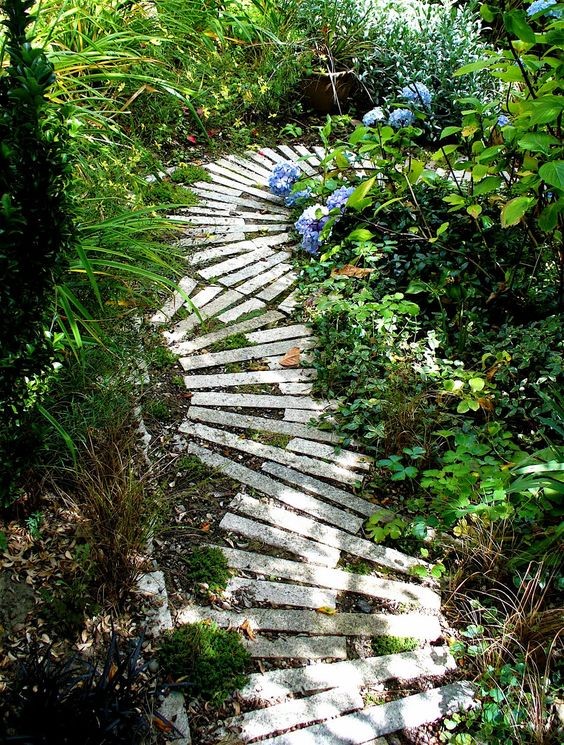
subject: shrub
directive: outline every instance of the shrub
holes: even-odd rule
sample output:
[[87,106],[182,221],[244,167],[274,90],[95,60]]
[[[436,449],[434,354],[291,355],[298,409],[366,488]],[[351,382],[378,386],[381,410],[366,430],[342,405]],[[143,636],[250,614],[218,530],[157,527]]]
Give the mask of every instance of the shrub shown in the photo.
[[210,591],[216,593],[222,592],[226,588],[230,575],[227,560],[221,549],[213,547],[203,547],[194,549],[190,555],[182,560],[186,563],[185,575],[188,580],[195,585],[204,583]]
[[165,670],[177,680],[186,679],[193,685],[196,694],[217,704],[221,703],[235,690],[244,686],[247,679],[244,673],[250,659],[250,655],[243,646],[239,635],[236,631],[220,629],[214,622],[201,622],[182,626],[163,637],[158,652],[159,660]]

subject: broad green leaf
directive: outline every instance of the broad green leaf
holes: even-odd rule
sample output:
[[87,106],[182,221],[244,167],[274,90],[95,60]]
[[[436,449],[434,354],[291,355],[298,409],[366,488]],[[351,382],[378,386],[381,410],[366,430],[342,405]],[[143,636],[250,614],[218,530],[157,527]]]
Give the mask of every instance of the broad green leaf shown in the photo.
[[347,201],[347,206],[354,209],[360,209],[364,202],[365,198],[370,190],[374,185],[376,181],[376,176],[374,176],[359,185],[349,197]]
[[480,15],[487,23],[491,23],[495,17],[495,9],[493,9],[488,5],[484,3],[480,5]]
[[440,135],[440,139],[443,139],[461,131],[461,127],[453,126],[449,126],[445,128],[444,128],[441,133]]
[[518,140],[518,145],[523,149],[535,152],[549,153],[551,145],[559,145],[560,141],[555,137],[546,133],[528,133]]
[[539,168],[539,175],[546,183],[559,189],[564,189],[564,160],[550,161]]
[[489,58],[476,61],[463,66],[455,71],[454,75],[458,77],[464,75],[478,71],[479,71],[488,67],[495,61],[499,58],[498,54]]
[[473,392],[478,392],[483,390],[485,386],[485,382],[483,378],[471,378],[468,382],[470,387]]
[[348,239],[355,242],[363,242],[371,240],[375,236],[372,232],[367,229],[363,228],[357,228],[348,235]]
[[482,207],[478,204],[473,204],[467,207],[467,213],[476,220],[479,215],[480,215],[482,211]]
[[484,164],[476,164],[472,170],[472,175],[473,179],[477,182],[483,179],[489,172],[489,167]]
[[464,205],[465,201],[464,197],[458,194],[451,194],[443,198],[443,201],[448,204],[455,205]]
[[538,221],[539,228],[545,232],[550,232],[556,228],[558,224],[558,217],[560,213],[564,208],[564,206],[556,202],[545,207],[539,216]]
[[503,228],[509,227],[515,225],[520,221],[527,211],[535,202],[535,198],[523,197],[518,197],[509,201],[503,208],[501,212],[501,223]]
[[521,10],[514,10],[503,14],[503,19],[504,25],[508,32],[512,34],[522,41],[532,44],[536,42],[535,34],[533,30],[527,22],[525,12]]
[[475,196],[478,196],[496,191],[501,185],[502,181],[501,177],[493,176],[489,176],[484,179],[474,186],[473,192]]

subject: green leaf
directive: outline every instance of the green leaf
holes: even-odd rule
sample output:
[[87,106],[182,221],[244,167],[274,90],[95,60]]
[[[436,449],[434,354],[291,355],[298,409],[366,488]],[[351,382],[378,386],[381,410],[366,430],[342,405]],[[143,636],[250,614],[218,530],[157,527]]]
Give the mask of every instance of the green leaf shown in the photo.
[[496,55],[489,58],[476,61],[463,66],[454,72],[454,76],[458,77],[464,75],[478,71],[479,71],[488,67],[495,61],[499,58],[498,55]]
[[518,145],[522,148],[534,152],[541,152],[545,154],[549,154],[551,145],[559,145],[560,143],[558,139],[550,134],[542,133],[527,133],[518,141]]
[[564,208],[564,204],[557,202],[545,207],[542,211],[538,218],[538,226],[545,232],[551,232],[558,226],[558,217],[560,213]]
[[501,224],[503,228],[509,227],[518,224],[529,208],[535,203],[535,199],[527,197],[518,197],[509,201],[503,208],[501,212]]
[[466,211],[469,215],[475,219],[482,213],[482,207],[478,204],[473,204],[468,206]]
[[364,242],[369,241],[375,236],[372,232],[367,229],[363,228],[357,228],[348,235],[348,239],[355,242]]
[[468,382],[470,387],[473,392],[478,392],[483,390],[485,386],[485,381],[481,378],[471,378]]
[[559,189],[564,189],[564,160],[558,160],[545,163],[539,170],[539,175],[546,183]]
[[521,10],[514,10],[503,14],[503,19],[504,25],[508,32],[512,34],[522,41],[533,45],[536,41],[535,33],[527,22],[525,12]]
[[467,400],[463,400],[461,401],[460,401],[457,407],[457,412],[463,414],[468,412],[470,408],[469,403]]
[[374,185],[376,181],[376,176],[373,177],[361,183],[353,192],[349,197],[347,202],[347,206],[354,209],[359,209],[364,202],[365,198],[370,190]]
[[455,126],[449,126],[445,128],[444,128],[441,133],[440,135],[440,139],[443,139],[461,131],[461,127]]
[[497,190],[502,183],[501,177],[493,176],[488,176],[475,185],[473,190],[474,196],[478,196],[493,192]]
[[495,16],[496,9],[491,7],[486,4],[480,4],[480,15],[487,23],[491,23],[494,20]]

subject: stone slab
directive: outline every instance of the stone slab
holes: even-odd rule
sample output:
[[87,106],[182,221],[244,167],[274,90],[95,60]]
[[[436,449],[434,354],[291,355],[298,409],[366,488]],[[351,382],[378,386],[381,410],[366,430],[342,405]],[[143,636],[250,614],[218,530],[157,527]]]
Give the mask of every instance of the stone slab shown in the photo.
[[[184,422],[179,429],[184,433],[226,447],[245,452],[254,457],[281,463],[303,472],[349,484],[355,484],[357,480],[357,475],[338,466],[304,456],[300,456],[275,447],[237,436],[227,431],[209,427],[205,425],[191,422]],[[361,547],[355,543],[355,549]],[[385,555],[383,548],[381,556]],[[338,541],[337,536],[333,540]]]
[[417,584],[386,579],[369,575],[356,574],[339,569],[329,569],[247,551],[217,546],[223,551],[231,568],[269,577],[276,577],[306,584],[363,595],[367,597],[380,598],[410,605],[417,605],[434,610],[440,610],[441,602],[440,595],[430,589]]
[[217,286],[208,286],[196,294],[191,300],[192,304],[198,309],[198,313],[194,312],[191,315],[175,324],[171,331],[163,334],[170,344],[182,339],[187,333],[201,322],[202,318],[202,308],[207,305],[222,292],[222,288]]
[[282,218],[287,217],[289,213],[288,209],[282,204],[274,204],[270,202],[267,204],[261,200],[229,194],[207,190],[201,187],[193,190],[200,197],[205,200],[219,201],[225,204],[251,208],[256,209],[267,209],[272,212],[278,212]]
[[240,228],[245,225],[245,221],[242,217],[222,216],[212,217],[208,216],[190,215],[170,215],[169,219],[174,222],[186,223],[194,226],[215,227],[236,227]]
[[218,316],[218,319],[224,323],[230,323],[240,317],[251,312],[262,309],[266,307],[266,304],[256,298],[251,298]]
[[316,175],[317,171],[309,165],[305,159],[298,153],[289,146],[285,145],[278,145],[278,149],[291,160],[295,162],[306,175],[311,176]]
[[[232,286],[249,279],[254,278],[258,275],[266,272],[273,267],[283,264],[285,267],[290,255],[287,251],[276,251],[269,256],[253,264],[250,264],[236,272],[228,274],[220,278],[221,283],[228,286]],[[246,291],[245,294],[251,294]]]
[[[286,162],[288,161],[288,157],[279,153],[275,150],[269,147],[263,147],[259,152],[259,154],[267,156],[274,164],[279,163]],[[292,160],[296,157],[294,156]]]
[[470,708],[474,702],[474,687],[469,682],[457,682],[380,705],[368,707],[361,711],[333,719],[327,722],[261,741],[261,745],[311,745],[315,743],[331,743],[331,745],[366,745],[376,738],[402,729],[419,727],[461,710]]
[[266,301],[270,301],[277,297],[292,286],[298,277],[295,272],[291,271],[277,279],[276,281],[269,285],[256,296]]
[[281,393],[291,395],[307,395],[313,392],[313,387],[311,384],[301,383],[280,383],[279,386]]
[[248,684],[237,695],[245,701],[265,703],[282,699],[295,694],[300,695],[340,687],[351,689],[382,683],[392,679],[410,681],[420,677],[441,676],[456,669],[456,664],[447,646],[440,647],[427,647],[410,652],[331,663],[319,663],[297,668],[289,668],[273,670],[251,675]]
[[347,468],[356,468],[368,471],[373,461],[370,457],[347,450],[341,449],[337,452],[331,446],[321,446],[313,445],[308,441],[297,438],[290,441],[287,445],[287,449],[297,453],[320,457]]
[[[277,204],[283,204],[283,199],[270,193],[270,192],[257,188],[240,184],[241,188],[240,194],[250,195],[269,202],[273,202]],[[215,175],[213,178],[214,185],[218,184],[235,191],[237,191],[237,182],[231,179],[225,178],[219,175]]]
[[172,735],[169,735],[168,742],[172,745],[191,745],[191,736],[189,722],[184,695],[179,691],[169,691],[166,695],[159,709],[159,713],[167,720],[173,724],[180,735],[174,739],[170,739]]
[[[250,173],[248,171],[244,172],[240,167],[227,161],[223,162],[217,161],[213,163],[206,164],[205,169],[212,174],[216,174],[223,176],[226,178],[242,184],[246,186],[252,186],[259,185],[262,183],[256,174]],[[216,176],[212,175],[212,180]],[[225,165],[227,162],[227,168]]]
[[336,608],[337,593],[332,590],[271,581],[238,577],[230,579],[224,593],[229,596],[243,591],[245,596],[258,603],[268,603],[274,606],[286,606],[315,609],[321,607]]
[[224,234],[213,234],[202,231],[197,231],[194,229],[185,232],[186,237],[179,240],[176,245],[182,248],[199,248],[203,245],[218,245],[229,244],[238,241],[243,241],[246,237],[244,233],[240,232],[235,233],[231,232]]
[[200,313],[203,319],[204,319],[214,316],[222,310],[229,307],[243,298],[243,296],[235,290],[228,290],[217,296],[210,302],[204,305],[200,309]]
[[210,619],[222,627],[238,628],[247,620],[252,630],[286,633],[309,633],[320,636],[368,636],[391,635],[417,638],[431,641],[441,637],[440,625],[435,617],[412,614],[398,615],[341,613],[330,615],[309,610],[249,608],[242,612],[227,611],[198,606],[187,606],[177,611],[177,623],[188,623]]
[[291,324],[293,325],[282,326],[255,332],[245,335],[250,342],[259,344],[286,339],[292,339],[298,337],[302,337],[311,336],[312,333],[311,328],[304,324]]
[[278,308],[280,310],[290,316],[296,306],[298,302],[296,290],[289,295],[279,304]]
[[171,347],[171,350],[180,355],[185,354],[203,349],[234,334],[244,333],[276,322],[285,317],[277,311],[268,311],[259,317],[255,317],[201,336],[189,341],[181,342]]
[[147,625],[156,637],[173,627],[172,619],[168,603],[168,597],[164,575],[162,571],[153,571],[140,576],[136,584],[136,591],[141,594],[151,599],[151,606],[147,616]]
[[[365,517],[369,517],[379,510],[378,506],[349,492],[313,478],[280,464],[269,462],[264,462],[262,470],[277,478],[295,485],[306,491],[316,494],[357,512]],[[392,517],[394,513],[382,510]]]
[[244,168],[253,172],[260,176],[264,179],[264,183],[267,184],[271,174],[270,169],[265,166],[264,163],[260,163],[253,159],[248,157],[243,157],[235,155],[226,155],[227,160],[237,164]]
[[255,516],[303,536],[312,538],[349,554],[366,559],[374,563],[399,572],[408,573],[413,566],[428,566],[423,561],[386,547],[380,546],[350,533],[318,522],[281,508],[263,503],[255,498],[236,496],[238,511]]
[[340,555],[338,550],[331,549],[325,545],[316,542],[259,522],[227,512],[220,522],[220,528],[229,532],[233,532],[264,544],[278,548],[299,556],[313,563],[334,567],[337,563]]
[[242,642],[253,658],[290,659],[346,659],[347,655],[346,638],[339,636],[291,636],[287,637],[283,636],[272,640],[259,636],[252,640],[245,640]]
[[207,279],[214,277],[219,277],[223,275],[236,270],[253,263],[267,256],[271,253],[272,249],[267,246],[252,251],[243,253],[225,261],[214,264],[199,271],[200,276]]
[[232,242],[194,253],[188,260],[191,265],[198,265],[214,259],[250,251],[266,247],[272,248],[289,243],[289,233],[281,233],[271,236],[265,236]]
[[237,732],[240,739],[244,742],[248,742],[286,730],[330,719],[343,714],[363,708],[363,700],[358,690],[335,687],[335,689],[327,691],[298,700],[294,700],[250,712],[242,716],[229,719],[225,723],[228,728]]
[[[222,388],[269,383],[292,382],[314,378],[316,370],[289,369],[277,371],[263,370],[211,375],[207,374],[186,376],[185,383],[189,389]],[[215,404],[227,406],[254,406],[258,408],[309,408],[319,411],[323,410],[323,404],[307,397],[278,396],[257,394],[250,398],[251,394],[218,394],[212,395],[221,396],[239,396],[239,398],[224,399],[233,401],[233,403]]]
[[[314,440],[329,442],[337,441],[336,435],[329,432],[325,432],[297,423],[286,422],[282,420],[263,417],[252,416],[204,407],[191,406],[187,413],[189,419],[231,427],[256,431],[277,433],[292,436],[309,437]],[[372,514],[375,506],[371,505],[372,509]]]
[[228,185],[217,182],[212,183],[204,181],[199,181],[191,185],[191,190],[198,195],[206,196],[206,195],[215,197],[216,199],[218,194],[223,194],[227,196],[236,197],[241,196],[243,189],[243,185],[232,182]]
[[293,407],[302,411],[308,409],[311,416],[315,413],[323,411],[324,407],[323,402],[302,396],[271,396],[261,393],[210,393],[194,393],[190,400],[194,406],[221,406],[237,408],[266,409],[280,409],[289,410]]
[[297,152],[306,159],[309,164],[314,167],[318,167],[320,164],[320,159],[304,146],[296,144],[294,147]]
[[261,266],[260,269],[265,270],[252,276],[245,282],[237,287],[238,291],[248,295],[254,293],[259,289],[287,272],[292,266],[284,261],[269,269],[265,267]]
[[289,421],[298,422],[308,424],[312,419],[316,422],[316,419],[309,410],[291,409],[287,409],[284,413],[284,420]]
[[[197,369],[221,366],[233,363],[254,359],[260,359],[273,355],[285,355],[292,346],[296,346],[305,349],[311,348],[315,345],[315,341],[309,338],[301,338],[290,341],[286,340],[254,345],[249,347],[241,347],[220,352],[214,352],[195,356],[181,357],[179,361],[183,368],[188,371]],[[298,439],[296,447],[302,447],[300,439]]]

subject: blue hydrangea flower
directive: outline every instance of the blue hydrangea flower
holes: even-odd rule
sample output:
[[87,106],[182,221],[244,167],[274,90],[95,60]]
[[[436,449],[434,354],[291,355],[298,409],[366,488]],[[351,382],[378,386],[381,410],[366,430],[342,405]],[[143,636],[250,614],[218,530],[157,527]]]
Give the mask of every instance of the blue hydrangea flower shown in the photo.
[[503,114],[500,114],[497,119],[497,126],[499,127],[503,127],[510,123],[510,119],[507,115]]
[[327,199],[327,209],[330,211],[337,208],[344,212],[346,203],[349,197],[354,192],[354,187],[349,187],[343,186],[334,191]]
[[285,197],[289,197],[293,185],[300,177],[301,173],[299,167],[293,163],[287,161],[276,164],[272,170],[268,183],[270,189],[272,193],[278,196]]
[[402,127],[406,127],[412,124],[415,118],[413,113],[408,109],[400,109],[402,108],[393,110],[391,113],[388,120],[389,125],[393,127],[394,129],[398,129]]
[[319,245],[319,236],[323,227],[329,218],[328,215],[329,210],[324,205],[316,204],[305,209],[294,225],[297,231],[302,237],[302,247],[308,252],[312,254],[317,253]]
[[376,123],[385,121],[385,115],[383,111],[380,107],[375,107],[364,115],[362,119],[363,124],[367,126],[371,126]]
[[406,86],[401,90],[400,95],[403,99],[417,106],[422,106],[425,108],[429,108],[432,100],[432,95],[428,88],[423,83],[415,82]]
[[307,188],[299,191],[292,191],[289,195],[285,197],[285,204],[288,206],[293,206],[300,200],[309,198],[311,194],[311,190],[308,186]]
[[[528,8],[526,12],[529,17],[546,10],[552,6],[557,4],[557,0],[535,0]],[[551,17],[560,18],[563,12],[559,9],[555,9],[544,14]]]

